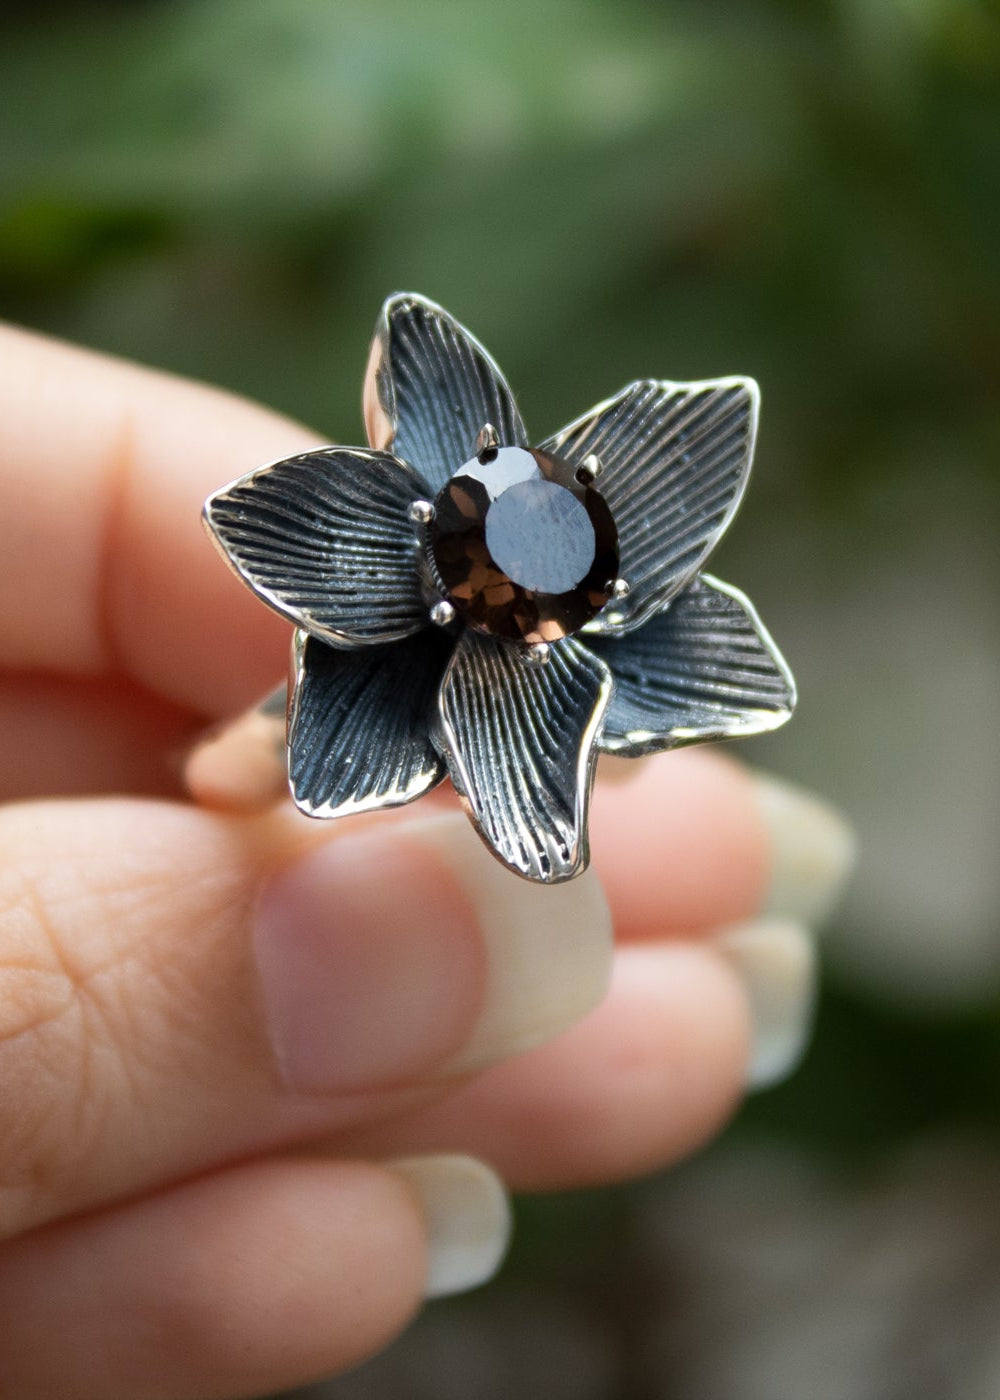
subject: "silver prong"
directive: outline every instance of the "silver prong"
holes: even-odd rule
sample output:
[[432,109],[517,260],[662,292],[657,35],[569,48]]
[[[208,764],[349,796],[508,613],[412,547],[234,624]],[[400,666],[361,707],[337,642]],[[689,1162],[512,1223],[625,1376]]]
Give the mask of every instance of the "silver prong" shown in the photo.
[[627,580],[623,577],[619,577],[608,581],[605,588],[612,598],[616,600],[621,600],[628,596],[630,590],[630,586]]
[[455,620],[456,611],[453,605],[447,600],[440,600],[433,605],[430,610],[430,620],[436,625],[443,627],[450,625]]
[[435,507],[431,501],[424,499],[417,499],[412,502],[408,509],[408,517],[414,524],[427,525],[433,521],[435,514]]
[[499,435],[495,427],[487,421],[478,433],[476,443],[476,455],[481,458],[485,453],[495,451],[499,446],[500,442]]
[[550,660],[551,652],[551,648],[549,644],[543,641],[529,645],[525,653],[526,659],[528,663],[534,666],[538,666],[546,664]]
[[582,485],[590,485],[600,474],[603,467],[597,454],[588,454],[583,460],[575,473],[577,481]]

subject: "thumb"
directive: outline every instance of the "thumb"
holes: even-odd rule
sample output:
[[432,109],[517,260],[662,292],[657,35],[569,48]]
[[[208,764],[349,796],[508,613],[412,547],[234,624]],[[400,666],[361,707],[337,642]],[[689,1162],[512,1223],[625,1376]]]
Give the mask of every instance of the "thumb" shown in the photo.
[[604,994],[611,962],[610,915],[592,874],[557,889],[540,889],[513,879],[492,860],[460,814],[409,821],[363,822],[337,833],[289,815],[240,820],[167,803],[110,800],[24,804],[0,811],[0,1239],[64,1214],[104,1204],[239,1159],[376,1118],[444,1091],[453,1075],[493,1062],[553,1036],[589,1011]]

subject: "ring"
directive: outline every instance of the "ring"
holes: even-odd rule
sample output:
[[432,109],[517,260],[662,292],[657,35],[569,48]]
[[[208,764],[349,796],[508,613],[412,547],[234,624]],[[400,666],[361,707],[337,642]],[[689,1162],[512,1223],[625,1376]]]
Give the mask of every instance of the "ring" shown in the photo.
[[480,836],[506,866],[524,878],[552,884],[577,876],[588,864],[587,808],[599,752],[633,756],[775,729],[789,718],[796,702],[793,676],[745,595],[701,571],[745,493],[756,433],[760,392],[752,379],[737,377],[689,383],[637,380],[533,448],[507,382],[483,346],[443,308],[416,294],[396,294],[383,305],[370,352],[363,397],[368,447],[324,447],[257,468],[208,497],[203,519],[228,563],[257,596],[294,626],[289,694],[269,699],[259,713],[271,736],[283,717],[288,786],[297,808],[312,817],[331,818],[409,803],[449,777]]

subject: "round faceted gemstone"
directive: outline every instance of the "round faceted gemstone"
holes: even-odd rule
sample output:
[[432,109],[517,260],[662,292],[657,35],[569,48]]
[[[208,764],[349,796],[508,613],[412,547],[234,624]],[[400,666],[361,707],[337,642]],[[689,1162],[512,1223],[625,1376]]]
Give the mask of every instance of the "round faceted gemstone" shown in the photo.
[[608,506],[596,488],[578,481],[567,461],[539,450],[506,447],[488,450],[462,466],[437,496],[429,543],[437,575],[454,608],[471,626],[493,635],[531,643],[556,641],[578,630],[605,606],[619,565],[618,535]]

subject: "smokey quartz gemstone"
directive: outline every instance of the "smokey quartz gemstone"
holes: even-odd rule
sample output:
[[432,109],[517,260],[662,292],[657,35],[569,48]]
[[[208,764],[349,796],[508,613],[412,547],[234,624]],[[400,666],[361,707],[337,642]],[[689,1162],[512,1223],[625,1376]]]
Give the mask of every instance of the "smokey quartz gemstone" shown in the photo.
[[619,565],[618,533],[608,505],[595,487],[578,482],[572,466],[561,458],[535,449],[491,448],[461,466],[437,496],[429,540],[433,564],[441,584],[457,613],[472,627],[495,636],[531,643],[556,641],[579,630],[606,605]]

